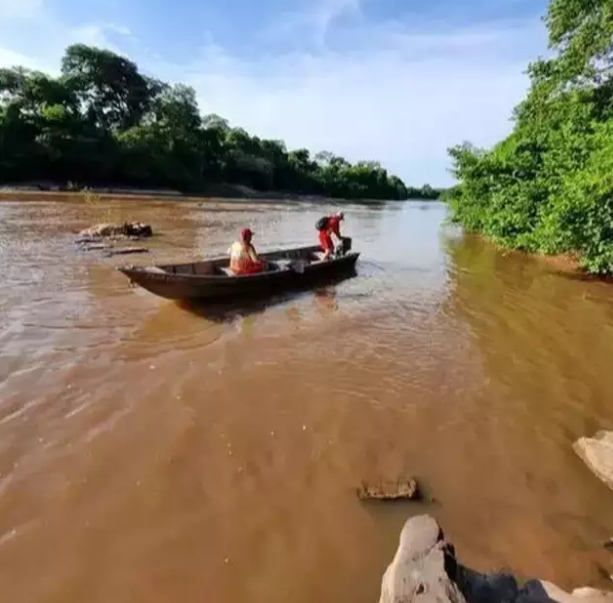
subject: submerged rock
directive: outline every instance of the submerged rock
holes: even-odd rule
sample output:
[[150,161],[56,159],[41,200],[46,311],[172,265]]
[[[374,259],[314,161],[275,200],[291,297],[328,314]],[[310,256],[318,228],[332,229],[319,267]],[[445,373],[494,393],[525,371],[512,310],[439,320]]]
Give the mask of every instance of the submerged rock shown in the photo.
[[144,238],[153,236],[152,226],[138,222],[127,222],[122,224],[106,223],[97,224],[80,232],[78,236],[82,240],[94,238],[129,237],[135,237]]
[[407,519],[400,536],[400,541],[395,557],[383,575],[379,603],[550,603],[613,603],[613,592],[599,590],[587,587],[576,589],[569,593],[549,582],[538,580],[531,580],[520,587],[515,577],[507,573],[484,574],[463,566],[458,562],[453,545],[447,541],[439,524],[428,514]]
[[573,444],[573,449],[595,475],[613,490],[613,432],[600,431],[592,438],[583,437]]
[[362,483],[358,491],[358,497],[362,500],[368,500],[372,499],[381,500],[418,500],[420,497],[417,481],[413,478],[400,480],[395,482],[385,482],[374,484]]

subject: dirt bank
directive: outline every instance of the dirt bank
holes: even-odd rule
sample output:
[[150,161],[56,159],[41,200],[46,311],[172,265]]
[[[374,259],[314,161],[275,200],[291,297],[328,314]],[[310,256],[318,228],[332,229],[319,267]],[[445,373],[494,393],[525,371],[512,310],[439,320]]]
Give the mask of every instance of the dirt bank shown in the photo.
[[541,253],[534,253],[518,250],[505,248],[495,243],[483,235],[477,234],[468,234],[467,236],[483,241],[487,244],[493,246],[498,249],[503,257],[519,258],[530,261],[538,262],[547,267],[551,272],[577,280],[588,281],[597,281],[613,284],[613,275],[595,274],[589,273],[586,269],[582,267],[579,254],[575,253],[569,253],[552,255],[548,255]]
[[[365,199],[355,200],[337,199],[315,195],[303,195],[279,191],[259,191],[243,185],[223,184],[210,185],[204,192],[197,194],[184,194],[177,190],[165,189],[143,189],[119,186],[107,187],[89,187],[87,191],[96,195],[100,200],[113,199],[157,199],[161,198],[185,201],[203,201],[221,199],[270,201],[289,200],[316,203],[345,203],[349,202],[370,203],[379,203],[383,201]],[[59,185],[51,183],[24,183],[12,185],[8,184],[0,187],[0,200],[35,200],[43,198],[73,199],[81,199],[87,194],[84,190],[74,191],[67,190]]]

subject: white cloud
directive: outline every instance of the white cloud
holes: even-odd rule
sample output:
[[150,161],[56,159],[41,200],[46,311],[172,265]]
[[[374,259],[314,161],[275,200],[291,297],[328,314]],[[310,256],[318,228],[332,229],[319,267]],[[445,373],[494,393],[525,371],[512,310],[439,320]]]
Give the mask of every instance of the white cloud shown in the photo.
[[[260,36],[261,46],[300,38],[310,44],[294,44],[292,52],[271,52],[252,58],[233,54],[231,50],[209,43],[193,62],[179,65],[161,61],[162,48],[129,53],[145,70],[169,81],[182,81],[196,88],[203,112],[219,114],[256,135],[284,139],[289,148],[306,147],[314,151],[326,149],[352,160],[377,159],[411,184],[448,184],[446,147],[467,139],[484,146],[492,144],[509,132],[511,110],[525,92],[528,80],[523,73],[528,61],[545,51],[545,33],[540,22],[487,24],[467,29],[413,20],[410,25],[398,22],[367,24],[356,0],[323,0],[307,12],[296,11],[282,17]],[[29,53],[12,46],[0,51],[0,65],[34,62],[56,71],[64,45],[76,41],[110,47],[109,34],[121,34],[118,45],[131,31],[118,25],[87,25],[70,29],[55,21],[51,32],[46,20],[48,44]]]
[[[130,29],[123,25],[113,23],[97,22],[84,23],[77,26],[69,26],[46,6],[43,0],[22,0],[23,10],[17,14],[16,9],[4,10],[3,3],[9,4],[9,0],[0,0],[0,67],[19,65],[55,74],[59,72],[61,58],[67,46],[74,43],[81,43],[106,48],[121,53],[125,53],[125,43],[136,41]],[[123,45],[116,42],[119,37]]]
[[259,37],[264,41],[284,41],[300,39],[306,40],[311,44],[320,48],[325,47],[326,38],[329,29],[339,17],[346,15],[356,18],[361,17],[361,0],[314,0],[295,10],[285,12],[281,16],[262,31]]
[[185,81],[196,87],[203,111],[217,113],[259,135],[284,139],[290,148],[306,147],[312,150],[328,149],[351,160],[376,159],[412,184],[448,184],[446,148],[468,139],[478,145],[489,146],[507,134],[511,126],[509,119],[513,108],[526,92],[527,80],[524,71],[528,63],[545,45],[537,24],[530,23],[510,28],[413,33],[395,24],[366,29],[358,28],[353,33],[354,48],[336,52],[324,49],[314,52],[300,52],[254,60],[236,58],[219,47],[209,47],[195,64],[185,68],[167,66],[164,75]]
[[0,48],[0,67],[22,66],[31,69],[40,69],[41,65],[35,58],[21,53],[12,51],[9,49]]
[[70,29],[63,35],[61,51],[67,46],[74,43],[81,43],[107,49],[117,53],[125,53],[125,49],[110,39],[108,34],[116,34],[124,38],[133,38],[131,31],[128,27],[112,24],[89,23],[81,25]]

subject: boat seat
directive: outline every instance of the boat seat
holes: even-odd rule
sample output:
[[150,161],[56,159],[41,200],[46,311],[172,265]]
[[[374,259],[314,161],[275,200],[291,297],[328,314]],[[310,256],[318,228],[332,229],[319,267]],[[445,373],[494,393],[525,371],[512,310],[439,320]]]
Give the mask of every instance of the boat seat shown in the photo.
[[[229,267],[217,267],[216,269],[219,273],[229,277],[235,276],[233,272],[231,271]],[[270,272],[277,271],[281,269],[278,263],[268,262],[266,267],[269,268],[263,272]]]
[[156,266],[152,266],[150,267],[146,267],[144,270],[147,272],[161,274],[166,274],[166,271]]

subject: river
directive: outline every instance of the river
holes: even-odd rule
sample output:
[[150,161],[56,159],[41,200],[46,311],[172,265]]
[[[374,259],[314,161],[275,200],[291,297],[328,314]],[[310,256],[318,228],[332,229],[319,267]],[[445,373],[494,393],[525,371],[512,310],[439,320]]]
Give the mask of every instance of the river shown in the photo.
[[[316,242],[315,223],[323,207],[306,203],[190,202],[139,200],[91,204],[62,200],[0,202],[0,590],[3,600],[19,603],[322,602],[372,603],[378,599],[381,575],[394,554],[401,525],[411,513],[430,512],[438,518],[464,561],[483,570],[509,568],[523,576],[536,576],[566,585],[603,584],[603,575],[613,573],[613,559],[599,543],[613,533],[613,497],[570,450],[575,438],[613,427],[613,287],[559,275],[540,262],[500,252],[445,225],[444,205],[418,202],[346,207],[344,228],[361,254],[355,277],[316,292],[302,293],[267,305],[210,313],[190,311],[133,287],[113,268],[122,263],[161,263],[224,252],[243,225],[253,228],[257,250]],[[98,221],[142,220],[156,230],[148,255],[109,258],[75,249],[73,233]],[[436,502],[379,505],[359,503],[354,491],[362,480],[396,479],[401,474],[417,475]]]

